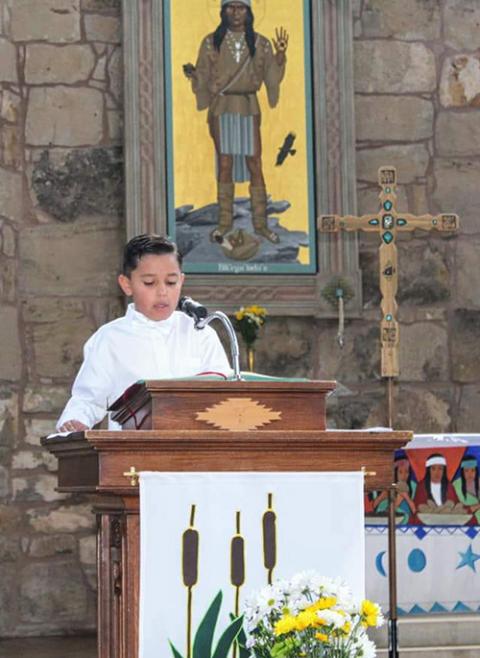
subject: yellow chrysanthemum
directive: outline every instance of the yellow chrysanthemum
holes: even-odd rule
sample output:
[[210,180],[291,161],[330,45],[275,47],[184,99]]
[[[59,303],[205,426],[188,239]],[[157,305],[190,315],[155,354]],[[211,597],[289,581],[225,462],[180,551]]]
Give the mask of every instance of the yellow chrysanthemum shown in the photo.
[[362,603],[361,608],[362,622],[364,626],[369,627],[373,627],[377,625],[380,612],[379,606],[375,603],[365,599]]
[[310,627],[314,627],[318,625],[318,617],[314,612],[310,612],[306,610],[299,613],[296,618],[296,630],[300,631]]
[[336,605],[337,601],[336,597],[322,597],[309,607],[308,610],[315,611],[327,609],[331,608]]
[[276,622],[274,629],[275,635],[280,635],[288,633],[292,631],[292,630],[296,630],[296,618],[291,615],[286,615]]
[[346,635],[349,635],[352,627],[351,622],[347,621],[340,630]]
[[317,632],[315,635],[315,638],[323,642],[328,642],[328,635],[324,633]]

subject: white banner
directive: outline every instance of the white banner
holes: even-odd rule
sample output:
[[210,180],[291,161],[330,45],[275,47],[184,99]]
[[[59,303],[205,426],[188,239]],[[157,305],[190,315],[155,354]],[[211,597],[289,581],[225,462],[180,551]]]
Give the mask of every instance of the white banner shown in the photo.
[[[480,538],[476,527],[435,527],[408,527],[398,528],[396,536],[397,562],[398,605],[400,613],[454,612],[480,612]],[[381,604],[384,611],[388,611],[388,531],[386,527],[366,527],[366,546],[367,596]]]
[[[223,600],[216,638],[229,623],[229,613],[240,611],[246,597],[267,584],[269,573],[264,561],[273,567],[272,579],[287,578],[301,571],[314,570],[324,576],[341,578],[347,582],[358,599],[364,597],[365,570],[363,492],[363,473],[141,473],[140,478],[141,547],[140,658],[168,658],[172,656],[169,641],[173,643],[183,657],[187,655],[187,625],[194,632],[216,594],[222,590]],[[236,540],[234,573],[232,575],[231,550],[234,536]],[[245,584],[235,587],[242,578],[242,553],[244,557]]]

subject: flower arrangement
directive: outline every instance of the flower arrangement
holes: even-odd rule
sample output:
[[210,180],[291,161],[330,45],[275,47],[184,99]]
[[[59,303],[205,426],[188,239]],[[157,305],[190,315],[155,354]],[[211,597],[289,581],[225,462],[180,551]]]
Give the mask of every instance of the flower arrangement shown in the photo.
[[378,605],[367,600],[356,604],[348,587],[340,581],[322,577],[315,573],[301,573],[286,581],[280,581],[261,590],[248,601],[245,610],[245,628],[248,637],[247,646],[256,658],[374,658],[376,652],[374,643],[367,637],[366,628],[383,624],[383,617]]
[[245,307],[241,307],[235,314],[235,327],[240,333],[247,347],[251,347],[257,338],[260,327],[264,325],[267,312],[265,308],[256,305]]
[[250,371],[254,371],[254,358],[253,343],[257,340],[259,329],[264,325],[267,312],[266,309],[258,305],[254,305],[246,307],[241,307],[235,314],[235,327],[239,332],[246,346],[247,350],[248,366]]

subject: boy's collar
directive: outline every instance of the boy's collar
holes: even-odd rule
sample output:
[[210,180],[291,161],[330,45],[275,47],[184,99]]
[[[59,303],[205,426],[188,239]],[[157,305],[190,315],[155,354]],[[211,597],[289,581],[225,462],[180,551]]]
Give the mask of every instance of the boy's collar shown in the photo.
[[169,332],[173,326],[174,322],[174,314],[165,320],[155,321],[157,320],[151,320],[142,313],[136,310],[134,303],[130,303],[127,308],[126,317],[135,323],[137,323],[160,331]]

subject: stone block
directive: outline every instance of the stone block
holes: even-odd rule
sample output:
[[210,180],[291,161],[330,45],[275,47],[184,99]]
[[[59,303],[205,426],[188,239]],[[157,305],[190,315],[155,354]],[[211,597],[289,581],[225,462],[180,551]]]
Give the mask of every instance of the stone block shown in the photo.
[[18,223],[23,220],[23,180],[21,174],[4,168],[0,168],[0,215]]
[[104,56],[99,57],[96,64],[93,74],[92,79],[102,81],[106,80],[106,68],[107,62],[106,55],[102,55]]
[[[418,433],[442,433],[451,431],[450,396],[450,391],[438,390],[432,390],[431,385],[428,389],[403,386],[396,390],[396,411],[394,421],[395,430],[409,430]],[[373,409],[367,420],[366,427],[384,426],[386,422],[387,410],[385,399],[378,406]]]
[[478,433],[478,429],[480,425],[480,384],[466,385],[461,388],[459,407],[456,419],[456,431],[463,433]]
[[391,165],[396,167],[397,171],[397,179],[400,184],[408,184],[426,175],[430,159],[430,155],[424,144],[413,144],[411,145],[394,145],[371,148],[357,150],[357,179],[363,181],[374,182],[378,182],[378,170],[380,166],[384,166]]
[[0,38],[0,83],[8,82],[13,83],[18,83],[17,60],[16,46],[4,38]]
[[28,327],[32,347],[34,362],[32,366],[38,376],[73,378],[82,363],[82,349],[85,342],[96,329],[82,302],[60,299],[36,299],[35,301],[25,302],[23,312],[24,322]]
[[480,6],[477,0],[446,0],[444,10],[444,38],[446,45],[455,50],[460,50],[464,49],[469,50],[475,48],[474,44],[478,41],[478,31],[480,23]]
[[21,126],[15,125],[5,124],[2,128],[0,135],[0,161],[2,166],[9,167],[18,170],[22,169],[23,161],[22,135]]
[[108,127],[109,139],[111,143],[117,144],[122,142],[124,136],[123,127],[123,114],[118,111],[114,110],[108,110],[107,113],[108,123]]
[[91,42],[120,43],[121,39],[121,24],[119,18],[115,16],[110,16],[98,14],[86,14],[84,19],[86,36],[87,40]]
[[28,513],[30,526],[37,532],[50,533],[69,533],[87,529],[92,531],[96,526],[95,517],[89,504],[73,506],[64,506],[54,510],[47,512],[39,508],[29,510]]
[[374,381],[378,379],[380,370],[380,349],[378,324],[354,320],[345,325],[345,344],[342,350],[339,346],[337,340],[338,324],[334,321],[329,321],[322,323],[322,328],[318,335],[315,360],[318,364],[321,379],[332,380],[337,380],[348,386],[359,382]]
[[430,138],[433,134],[433,103],[429,100],[413,97],[395,97],[386,95],[364,96],[355,95],[356,135],[358,141],[400,141],[413,142]]
[[[312,377],[313,369],[312,356],[313,338],[309,320],[294,318],[285,318],[281,320],[276,318],[270,318],[262,330],[255,346],[256,354],[256,370],[279,376],[288,372],[291,377]],[[246,356],[242,344],[241,348],[243,364],[242,368],[246,368]]]
[[11,16],[11,32],[14,41],[48,41],[53,43],[74,42],[79,41],[81,37],[79,0],[51,0],[39,2],[38,0],[16,0],[12,3]]
[[2,613],[0,616],[0,637],[5,637],[15,632],[16,626],[16,622],[18,611],[18,583],[17,579],[18,575],[17,571],[13,569],[11,564],[0,564],[0,609]]
[[59,627],[66,623],[82,622],[88,613],[88,605],[87,592],[84,585],[82,572],[79,566],[72,561],[65,560],[61,562],[44,562],[40,570],[37,564],[29,564],[16,576],[20,578],[20,614],[23,622],[52,623],[52,620]]
[[480,127],[478,119],[478,111],[470,111],[460,112],[441,112],[438,117],[436,124],[435,134],[437,151],[440,156],[476,156],[480,150]]
[[[358,213],[361,215],[374,213],[380,210],[380,205],[379,198],[380,188],[378,184],[357,190]],[[397,189],[397,209],[400,211],[409,212],[408,200],[405,186],[399,186]]]
[[82,564],[87,565],[96,565],[97,549],[97,542],[96,535],[90,535],[79,539],[79,550],[80,560]]
[[6,446],[11,447],[12,445],[18,429],[18,397],[16,393],[11,390],[6,390],[2,388],[0,391],[0,447]]
[[53,556],[73,554],[76,552],[76,540],[74,536],[66,534],[57,534],[54,535],[34,537],[31,541],[29,548],[29,555],[34,558],[54,557]]
[[0,351],[0,380],[16,381],[21,377],[22,371],[22,356],[19,338],[18,317],[16,308],[4,305],[0,305],[0,343],[3,347]]
[[20,235],[19,250],[21,265],[20,285],[23,294],[39,296],[55,295],[102,296],[113,295],[118,296],[116,277],[119,269],[122,237],[115,221],[100,220],[99,221],[66,226],[62,225],[47,225],[24,230]]
[[[17,536],[0,536],[0,564],[6,562],[13,562],[17,560],[21,555],[21,551],[20,542]],[[4,584],[2,581],[2,588]]]
[[480,269],[478,266],[478,256],[480,252],[480,242],[477,240],[467,239],[459,239],[457,247],[457,256],[456,260],[457,274],[457,280],[456,303],[460,308],[467,309],[480,309]]
[[4,222],[2,224],[0,221],[1,249],[4,255],[12,259],[16,254],[16,238],[15,233],[11,226],[10,226]]
[[[28,413],[55,414],[55,416],[63,409],[70,395],[70,388],[66,386],[43,385],[39,384],[27,386],[24,394],[23,403],[23,412]],[[48,435],[52,432],[55,426],[55,419],[27,419],[25,423],[26,431],[25,441],[30,444],[39,444],[39,437]]]
[[362,389],[362,393],[339,394],[335,393],[329,397],[327,407],[327,427],[330,429],[363,429],[368,427],[367,422],[370,415],[373,409],[379,406],[384,398],[384,393],[378,385],[372,389],[366,390]]
[[108,63],[108,68],[109,90],[120,107],[123,106],[123,57],[121,48],[115,48],[110,57]]
[[461,233],[480,233],[478,218],[480,214],[480,197],[478,193],[480,176],[480,163],[473,159],[461,158],[449,159],[437,157],[434,161],[433,171],[435,183],[435,188],[432,193],[432,199],[435,205],[431,212],[455,212],[460,216],[461,226]]
[[445,59],[442,69],[440,83],[439,96],[441,105],[447,108],[452,107],[480,107],[480,54],[462,53],[462,54],[450,56]]
[[[413,243],[399,244],[399,262],[400,280],[397,298],[401,305],[406,304],[429,305],[447,301],[450,297],[451,285],[451,278],[447,253],[444,244],[427,243],[425,239]],[[422,231],[417,231],[416,235],[422,235]]]
[[3,89],[1,92],[0,111],[0,117],[4,120],[12,123],[16,122],[19,116],[20,108],[22,100],[19,95],[7,89]]
[[453,320],[451,328],[451,347],[452,369],[452,378],[455,382],[464,383],[475,383],[480,381],[480,310],[457,309],[453,315]]
[[399,380],[413,382],[427,381],[432,382],[447,381],[449,377],[447,356],[448,352],[448,334],[446,326],[442,326],[434,323],[425,322],[411,325],[400,325],[400,375]]
[[[6,499],[9,494],[9,473],[6,467],[0,465],[0,498]],[[0,552],[1,550],[1,544],[0,546]]]
[[19,470],[29,470],[36,469],[40,467],[45,467],[52,472],[56,472],[58,468],[58,461],[54,456],[42,448],[37,451],[29,450],[23,450],[13,455],[12,464],[12,468],[14,471]]
[[31,88],[29,96],[26,124],[26,143],[33,146],[78,146],[95,145],[101,142],[103,135],[103,94],[97,89],[77,87],[58,86],[39,88]]
[[96,148],[55,153],[43,151],[39,158],[34,161],[31,177],[32,189],[41,210],[64,222],[76,220],[83,215],[108,215],[121,216],[123,212],[124,183],[123,178],[123,159],[120,146],[111,148]]
[[0,298],[2,302],[15,303],[16,301],[17,285],[17,272],[16,261],[12,259],[6,259],[1,259],[0,274]]
[[82,10],[86,11],[116,13],[120,13],[121,4],[121,0],[81,0],[82,2],[81,6]]
[[74,45],[29,44],[26,48],[25,73],[25,80],[27,84],[56,84],[60,83],[71,84],[86,81],[93,71],[95,64],[95,55],[90,45]]
[[362,25],[364,35],[368,37],[392,37],[403,40],[423,40],[427,41],[439,39],[441,34],[441,11],[438,0],[404,0],[400,2],[385,2],[385,0],[366,0],[362,14]]
[[[394,94],[431,92],[436,89],[437,79],[434,52],[421,43],[407,43],[396,41],[373,40],[375,41],[356,41],[354,51],[354,76],[356,92],[381,94],[386,93]],[[391,99],[391,103],[396,103],[397,99]]]

